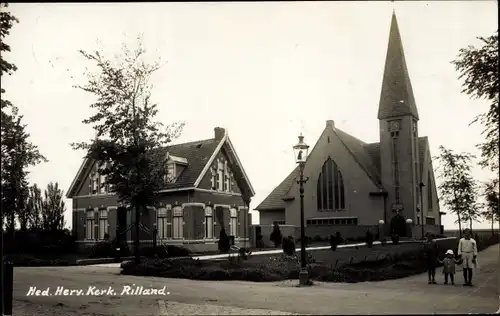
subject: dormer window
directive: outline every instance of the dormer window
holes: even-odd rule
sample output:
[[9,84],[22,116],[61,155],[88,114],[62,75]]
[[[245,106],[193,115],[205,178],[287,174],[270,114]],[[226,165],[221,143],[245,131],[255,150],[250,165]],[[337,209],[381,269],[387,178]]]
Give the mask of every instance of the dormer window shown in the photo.
[[167,168],[166,173],[164,177],[165,183],[175,183],[179,176],[182,172],[184,168],[188,165],[187,159],[180,157],[174,156],[167,153]]
[[165,176],[165,182],[168,183],[174,183],[176,179],[176,166],[175,162],[171,161],[167,163],[167,172]]
[[94,172],[90,174],[90,188],[91,194],[97,194],[98,192],[98,188],[99,176],[97,172]]

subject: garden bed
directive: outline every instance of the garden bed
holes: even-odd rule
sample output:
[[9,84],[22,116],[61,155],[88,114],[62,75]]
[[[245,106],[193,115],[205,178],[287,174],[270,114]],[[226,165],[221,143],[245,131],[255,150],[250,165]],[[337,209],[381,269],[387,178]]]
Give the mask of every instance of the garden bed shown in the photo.
[[[371,248],[341,248],[336,251],[326,250],[308,251],[308,268],[310,279],[332,282],[350,282],[370,281],[404,277],[413,274],[420,273],[425,267],[420,260],[414,260],[421,255],[422,248],[420,244],[402,244],[398,245],[375,246]],[[239,280],[259,282],[266,282],[293,279],[297,279],[300,271],[300,253],[290,256],[284,254],[251,256],[248,260],[240,260],[236,258],[220,261],[185,259],[180,260],[164,259],[148,259],[137,266],[132,261],[122,265],[122,274],[145,276],[150,276],[204,280]]]

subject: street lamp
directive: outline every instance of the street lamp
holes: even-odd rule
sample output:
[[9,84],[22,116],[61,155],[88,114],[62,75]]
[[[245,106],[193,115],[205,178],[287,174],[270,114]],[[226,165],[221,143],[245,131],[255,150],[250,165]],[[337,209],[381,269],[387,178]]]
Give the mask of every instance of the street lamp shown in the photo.
[[407,229],[408,234],[407,232],[407,234],[410,239],[412,236],[412,226],[413,222],[412,219],[408,218],[406,221]]
[[421,227],[422,239],[424,239],[424,222],[423,205],[423,189],[421,189],[425,186],[422,181],[421,183],[420,181],[419,185],[420,191],[420,209]]
[[304,178],[303,171],[308,154],[309,147],[304,141],[304,136],[300,135],[298,144],[293,147],[295,159],[297,164],[299,164],[300,176],[297,182],[300,186],[299,185],[300,199],[300,206],[301,228],[301,269],[299,275],[299,285],[303,286],[308,285],[309,281],[306,262],[305,232],[304,207],[304,184],[308,181],[308,177]]

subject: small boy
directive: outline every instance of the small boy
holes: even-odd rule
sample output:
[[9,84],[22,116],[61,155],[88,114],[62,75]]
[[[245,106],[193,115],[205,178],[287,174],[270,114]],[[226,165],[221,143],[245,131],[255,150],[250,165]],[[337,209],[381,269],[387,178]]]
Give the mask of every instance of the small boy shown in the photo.
[[445,280],[444,284],[448,284],[448,278],[449,276],[452,285],[454,285],[454,275],[456,271],[455,264],[458,263],[455,259],[453,250],[449,249],[446,253],[445,258],[441,261],[442,260],[438,261],[443,264],[443,272],[445,279]]
[[436,266],[438,261],[438,246],[434,239],[433,233],[426,233],[427,240],[423,243],[424,249],[424,254],[426,263],[426,267],[428,272],[428,284],[436,284],[435,277]]

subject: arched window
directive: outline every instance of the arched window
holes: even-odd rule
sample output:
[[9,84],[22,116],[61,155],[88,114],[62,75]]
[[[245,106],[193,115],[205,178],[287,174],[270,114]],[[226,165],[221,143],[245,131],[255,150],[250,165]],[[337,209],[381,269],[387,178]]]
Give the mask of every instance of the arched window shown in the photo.
[[335,162],[330,158],[328,158],[323,166],[317,182],[317,206],[318,210],[329,211],[337,210],[345,208],[345,193],[342,175]]

